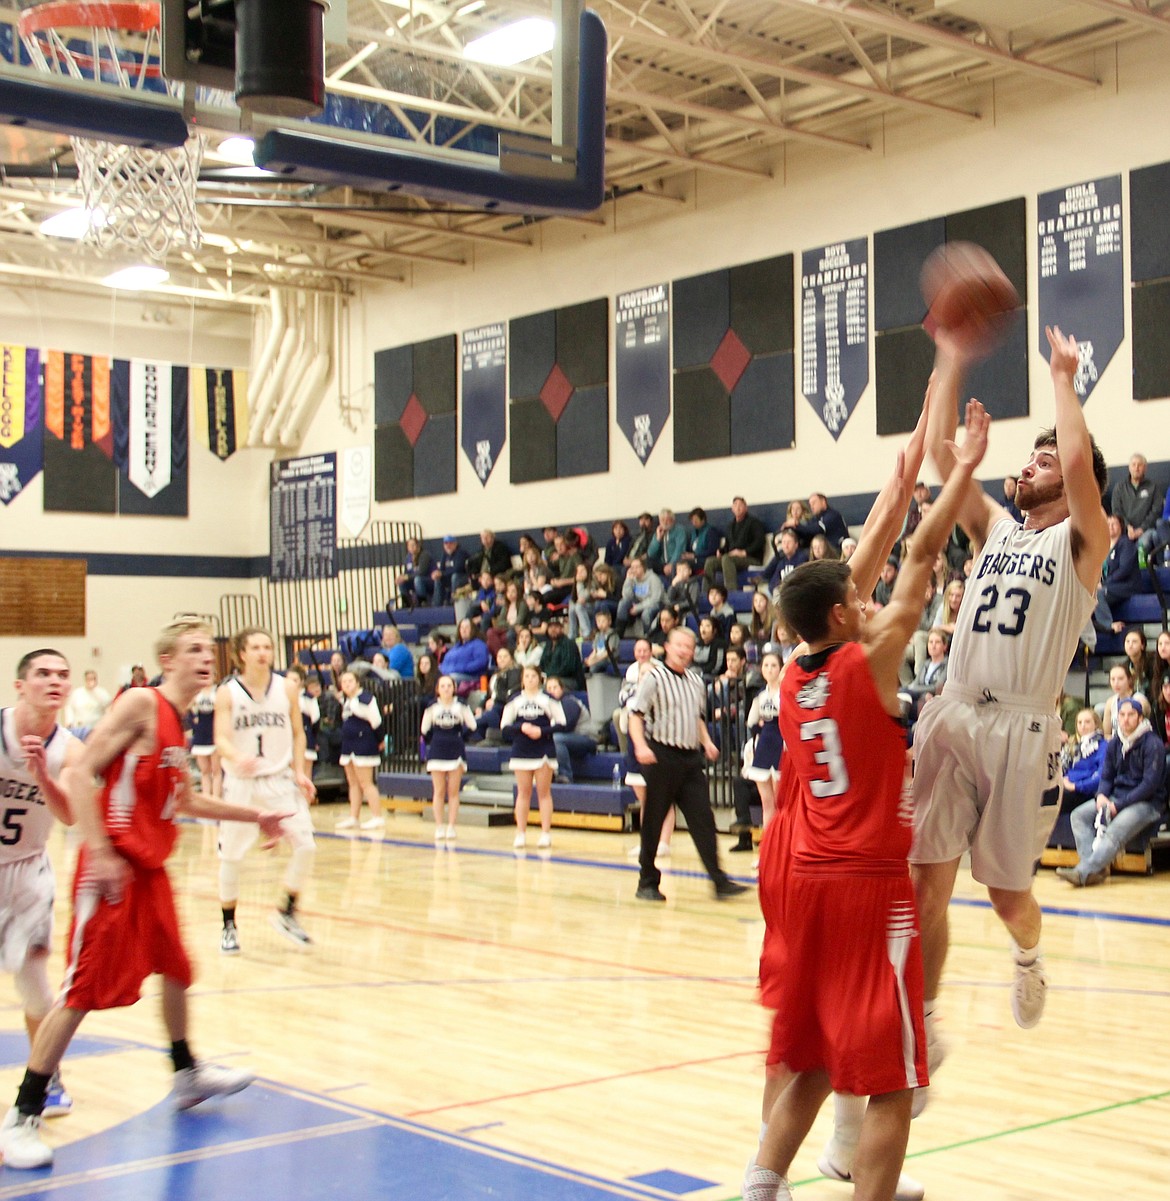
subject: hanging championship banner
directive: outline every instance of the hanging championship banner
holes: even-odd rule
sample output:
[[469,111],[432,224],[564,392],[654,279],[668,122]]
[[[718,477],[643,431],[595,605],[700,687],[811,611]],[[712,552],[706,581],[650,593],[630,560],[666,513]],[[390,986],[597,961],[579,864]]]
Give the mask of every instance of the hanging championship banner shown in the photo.
[[802,252],[801,330],[802,340],[801,376],[803,393],[834,439],[838,440],[869,381],[868,324],[868,241],[865,237]]
[[220,459],[225,460],[246,443],[249,425],[249,415],[247,403],[248,375],[246,371],[194,366],[191,370],[190,393],[196,439]]
[[113,444],[110,392],[110,362],[109,358],[48,350],[43,361],[44,442],[44,509],[45,511],[116,513],[118,473],[112,458]]
[[22,346],[5,344],[0,347],[2,359],[2,374],[0,378],[0,500],[7,505],[41,472],[43,460],[43,433],[41,419],[40,351]]
[[1116,175],[1040,194],[1037,200],[1039,348],[1046,361],[1051,353],[1044,326],[1060,327],[1064,334],[1076,337],[1079,350],[1079,363],[1073,386],[1083,404],[1119,347],[1124,335],[1125,288],[1122,241],[1121,175]]
[[114,461],[120,469],[118,511],[127,514],[163,516],[187,516],[187,485],[188,430],[187,426],[188,368],[150,360],[114,360],[111,370],[111,400],[114,430]]
[[461,446],[481,483],[485,485],[504,446],[506,434],[507,392],[507,339],[505,323],[496,323],[465,332],[462,336],[461,366],[462,384],[462,421]]
[[645,465],[670,414],[670,310],[668,285],[661,284],[617,295],[615,309],[616,406],[618,425],[641,461]]
[[277,582],[289,580],[334,578],[337,574],[337,454],[329,452],[270,464],[270,581]]
[[351,447],[342,451],[342,475],[340,483],[340,523],[344,532],[350,537],[358,538],[369,521],[373,474],[372,446]]

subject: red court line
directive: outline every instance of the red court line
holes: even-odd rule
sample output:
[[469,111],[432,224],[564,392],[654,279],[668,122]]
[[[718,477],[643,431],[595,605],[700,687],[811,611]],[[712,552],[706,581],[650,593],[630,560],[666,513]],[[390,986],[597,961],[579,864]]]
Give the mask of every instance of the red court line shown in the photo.
[[412,1111],[402,1116],[416,1118],[456,1109],[461,1109],[582,1087],[634,1077],[671,1071],[752,1056],[765,1055],[765,1047],[727,1054],[666,1064],[593,1078],[472,1100]]

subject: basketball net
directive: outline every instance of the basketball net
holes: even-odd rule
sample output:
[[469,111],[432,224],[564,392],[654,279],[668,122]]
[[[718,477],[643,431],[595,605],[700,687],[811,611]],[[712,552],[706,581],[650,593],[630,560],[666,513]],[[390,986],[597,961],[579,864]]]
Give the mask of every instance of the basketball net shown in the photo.
[[[84,204],[91,217],[83,240],[103,251],[128,249],[160,261],[173,250],[198,250],[202,241],[195,196],[206,140],[198,134],[176,149],[151,149],[71,136]],[[162,80],[158,5],[137,3],[51,4],[25,10],[21,18],[21,37],[33,63],[43,73],[97,81],[131,92],[145,92],[149,81]],[[176,88],[167,82],[167,90],[173,95]]]

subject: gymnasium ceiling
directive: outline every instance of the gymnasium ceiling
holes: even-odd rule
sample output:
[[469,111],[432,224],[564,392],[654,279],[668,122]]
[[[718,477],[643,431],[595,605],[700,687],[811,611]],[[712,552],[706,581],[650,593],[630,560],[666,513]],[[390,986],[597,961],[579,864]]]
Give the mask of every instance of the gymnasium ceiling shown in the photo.
[[[780,170],[786,144],[837,160],[868,154],[885,121],[947,120],[959,127],[986,117],[991,80],[1034,81],[1075,93],[1101,86],[1091,75],[1094,52],[1140,37],[1170,37],[1170,0],[684,0],[594,0],[609,32],[607,203],[590,217],[526,220],[513,214],[486,215],[405,198],[306,186],[207,179],[198,190],[205,244],[198,255],[171,255],[169,291],[210,303],[258,304],[272,284],[354,291],[365,281],[406,281],[419,263],[459,278],[482,252],[525,253],[540,239],[543,220],[606,223],[615,204],[645,206],[640,220],[666,217],[707,178],[738,181],[747,188]],[[551,67],[547,57],[512,68],[479,68],[461,59],[462,44],[507,19],[548,12],[547,4],[491,0],[473,12],[466,0],[348,0],[348,47],[331,47],[325,69],[331,90],[437,116],[546,135],[550,131]],[[0,130],[0,278],[27,278],[60,287],[66,254],[71,288],[84,287],[110,270],[109,260],[39,232],[41,219],[79,200],[68,140]],[[13,22],[29,0],[0,0],[0,20]]]

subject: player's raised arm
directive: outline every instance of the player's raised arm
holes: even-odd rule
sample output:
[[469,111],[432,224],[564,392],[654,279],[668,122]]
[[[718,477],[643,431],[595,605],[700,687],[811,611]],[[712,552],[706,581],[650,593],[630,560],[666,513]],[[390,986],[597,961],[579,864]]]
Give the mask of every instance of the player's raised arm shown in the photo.
[[1055,424],[1057,445],[1071,525],[1071,544],[1078,577],[1089,591],[1095,590],[1100,575],[1101,565],[1110,548],[1107,521],[1101,501],[1101,489],[1094,467],[1093,444],[1073,382],[1080,361],[1076,338],[1064,336],[1060,328],[1045,328],[1051,350],[1050,366],[1055,396]]

